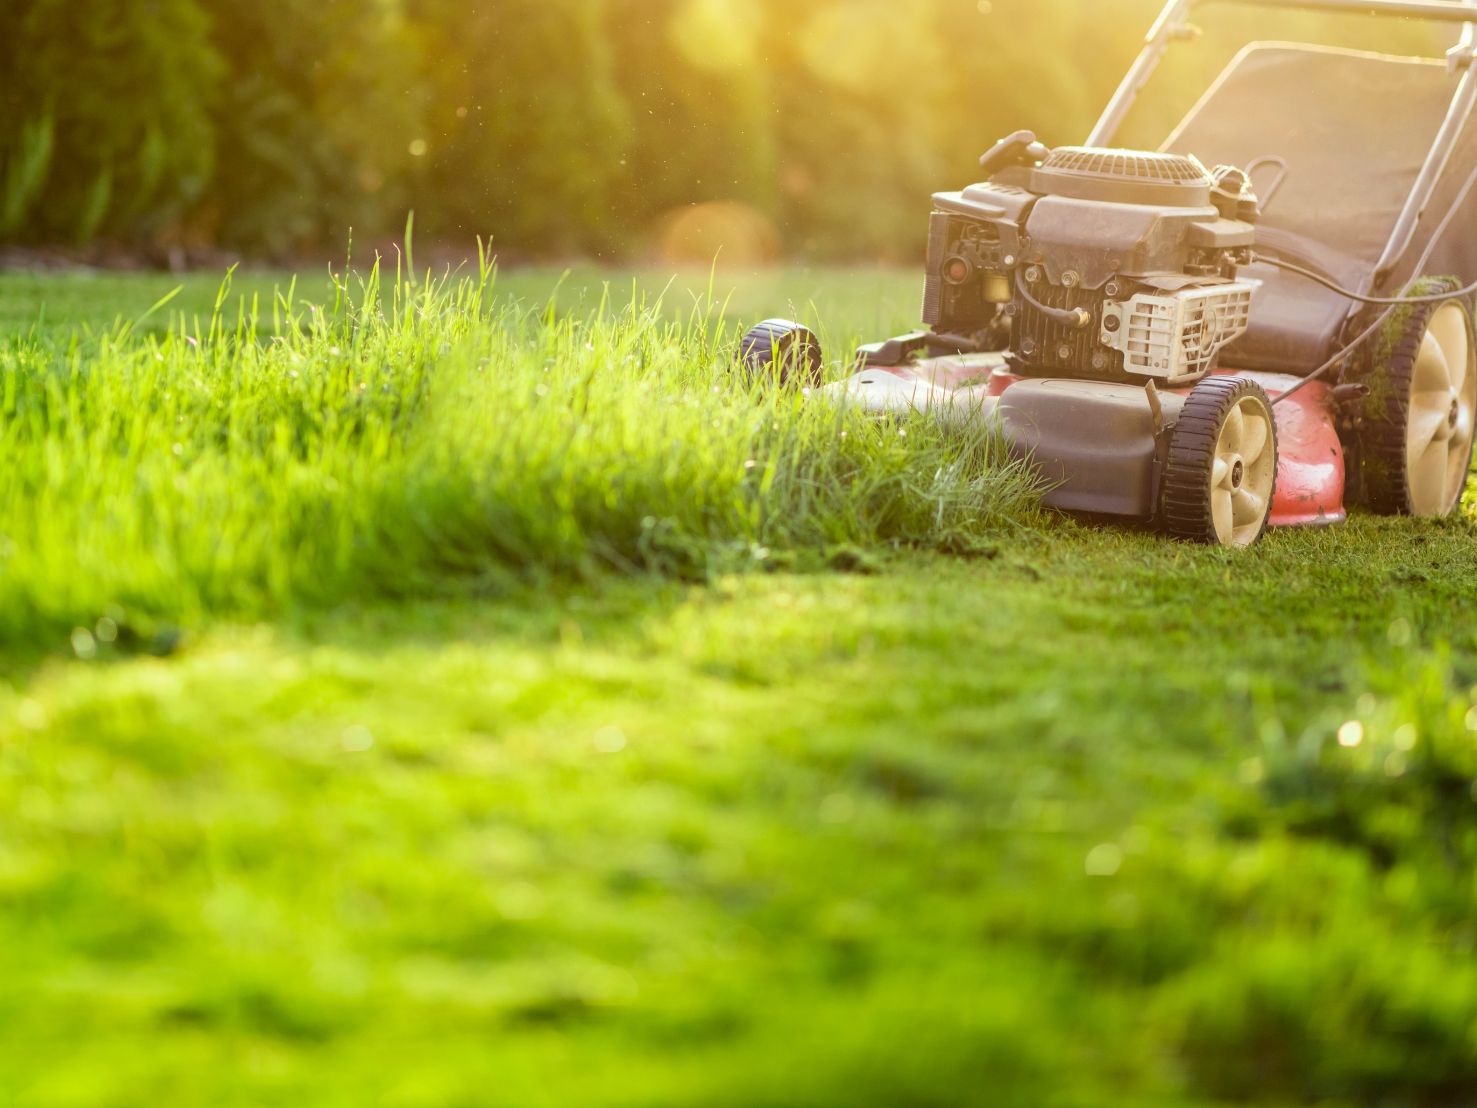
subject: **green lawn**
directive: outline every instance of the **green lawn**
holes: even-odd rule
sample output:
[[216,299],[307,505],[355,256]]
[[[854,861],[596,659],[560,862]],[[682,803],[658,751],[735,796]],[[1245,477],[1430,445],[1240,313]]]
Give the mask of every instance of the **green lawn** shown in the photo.
[[[883,429],[776,394],[734,395],[707,277],[674,284],[660,308],[640,306],[657,278],[618,277],[602,319],[598,274],[574,273],[545,312],[558,273],[499,276],[494,289],[370,294],[337,311],[329,278],[304,278],[274,326],[270,277],[238,277],[233,293],[259,296],[256,321],[202,280],[142,319],[177,282],[157,277],[0,277],[0,916],[0,1104],[37,1105],[1231,1105],[1455,1106],[1477,1102],[1477,528],[1473,514],[1438,524],[1361,517],[1342,529],[1275,534],[1250,553],[1196,548],[1042,515],[987,443],[952,443],[922,422]],[[790,271],[715,285],[734,321],[790,311],[826,323],[833,354],[861,335],[902,330],[916,313],[917,275]]]

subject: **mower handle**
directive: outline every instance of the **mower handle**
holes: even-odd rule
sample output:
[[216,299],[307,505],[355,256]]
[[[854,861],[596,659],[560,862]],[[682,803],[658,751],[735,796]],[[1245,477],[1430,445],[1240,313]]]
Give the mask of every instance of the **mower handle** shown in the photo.
[[[1309,10],[1329,10],[1360,14],[1390,15],[1399,17],[1427,19],[1442,22],[1462,23],[1471,21],[1473,14],[1465,0],[1233,0],[1238,3],[1253,6]],[[1186,10],[1211,2],[1229,2],[1229,0],[1186,0]]]
[[1192,30],[1187,19],[1194,9],[1213,3],[1235,3],[1253,7],[1405,17],[1462,25],[1460,40],[1446,55],[1449,69],[1458,76],[1452,102],[1373,276],[1375,285],[1392,272],[1408,250],[1419,223],[1431,201],[1461,133],[1477,106],[1477,0],[1168,0],[1149,33],[1142,50],[1086,141],[1088,146],[1108,146],[1173,42],[1188,37]]
[[1168,0],[1148,34],[1142,51],[1095,126],[1087,141],[1090,146],[1107,146],[1172,44],[1186,36],[1189,29],[1188,18],[1194,9],[1213,3],[1234,3],[1254,7],[1370,14],[1422,19],[1464,25],[1461,41],[1448,56],[1453,65],[1469,65],[1473,58],[1474,24],[1477,20],[1477,0]]

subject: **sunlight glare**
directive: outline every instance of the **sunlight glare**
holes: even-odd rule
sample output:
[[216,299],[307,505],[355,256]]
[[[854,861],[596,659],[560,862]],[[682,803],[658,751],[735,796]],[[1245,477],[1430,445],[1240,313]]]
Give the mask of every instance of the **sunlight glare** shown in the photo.
[[755,63],[759,26],[746,5],[735,0],[686,0],[672,17],[668,32],[671,40],[685,60],[696,69],[721,74],[739,72]]

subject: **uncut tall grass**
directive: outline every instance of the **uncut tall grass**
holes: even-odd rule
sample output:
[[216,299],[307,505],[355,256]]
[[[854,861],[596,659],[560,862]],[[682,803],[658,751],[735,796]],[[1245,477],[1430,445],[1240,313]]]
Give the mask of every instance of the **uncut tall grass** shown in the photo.
[[49,649],[101,623],[124,640],[215,616],[249,618],[358,600],[489,593],[619,573],[694,576],[779,565],[808,566],[870,548],[904,545],[963,550],[1031,512],[1032,479],[982,435],[946,435],[927,419],[880,423],[790,390],[746,383],[733,364],[734,333],[711,302],[675,321],[651,300],[569,316],[499,297],[495,266],[468,277],[414,282],[379,272],[335,281],[329,302],[309,305],[290,286],[265,301],[233,298],[226,280],[211,319],[168,318],[168,307],[100,333],[29,333],[0,343],[0,647]]

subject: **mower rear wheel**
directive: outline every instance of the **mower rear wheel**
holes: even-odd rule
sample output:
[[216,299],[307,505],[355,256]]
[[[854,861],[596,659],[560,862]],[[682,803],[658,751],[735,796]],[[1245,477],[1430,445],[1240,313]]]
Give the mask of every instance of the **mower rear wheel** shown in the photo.
[[1196,385],[1186,400],[1171,434],[1163,481],[1163,523],[1171,535],[1192,541],[1231,547],[1248,547],[1259,541],[1266,530],[1275,491],[1278,457],[1276,428],[1270,400],[1262,387],[1247,379],[1215,375]]
[[1461,301],[1415,307],[1384,365],[1370,375],[1371,396],[1364,427],[1362,471],[1369,508],[1381,514],[1441,517],[1450,514],[1462,500],[1473,455],[1474,413],[1477,409],[1477,352],[1473,345],[1469,307]]
[[784,385],[797,384],[803,387],[817,387],[821,384],[823,363],[821,346],[814,333],[801,324],[781,319],[771,319],[757,325],[744,336],[740,350],[740,359],[743,370],[753,380],[772,380]]

